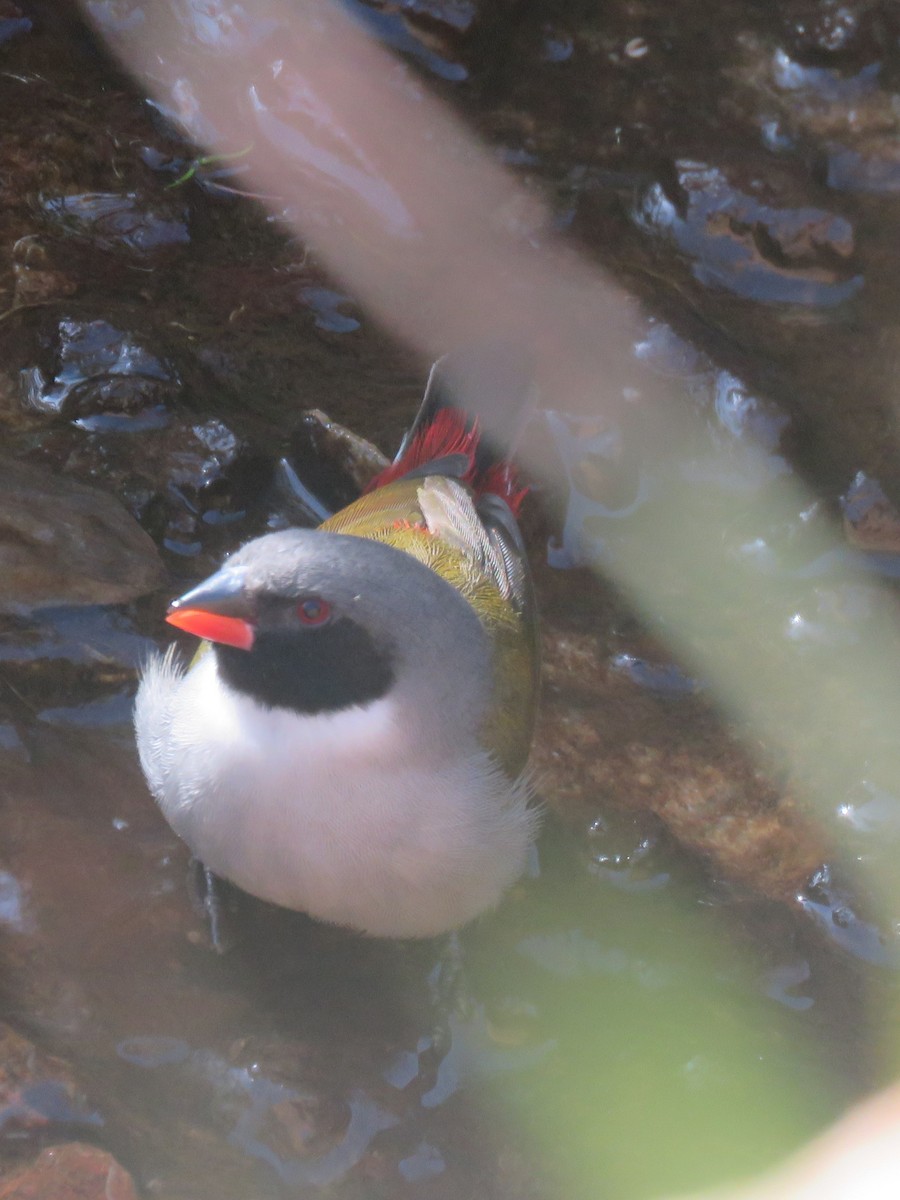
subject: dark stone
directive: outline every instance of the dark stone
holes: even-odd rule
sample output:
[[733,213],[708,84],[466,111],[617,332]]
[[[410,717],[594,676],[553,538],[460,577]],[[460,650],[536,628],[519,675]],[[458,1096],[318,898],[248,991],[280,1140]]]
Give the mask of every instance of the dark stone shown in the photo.
[[153,542],[112,495],[4,456],[0,461],[0,611],[21,613],[35,608],[53,605],[122,603],[160,587],[166,575]]

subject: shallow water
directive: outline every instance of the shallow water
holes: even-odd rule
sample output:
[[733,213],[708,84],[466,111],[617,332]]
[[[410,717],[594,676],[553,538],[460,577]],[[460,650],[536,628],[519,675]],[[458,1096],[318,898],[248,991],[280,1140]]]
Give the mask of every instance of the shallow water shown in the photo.
[[[163,605],[242,540],[286,520],[274,464],[287,451],[300,463],[299,409],[319,408],[391,453],[417,401],[423,373],[285,230],[231,192],[246,186],[240,144],[230,160],[201,161],[104,57],[73,11],[42,5],[0,20],[0,104],[9,121],[0,168],[15,184],[0,200],[0,408],[5,450],[114,493],[153,538],[169,574],[165,588],[126,605],[51,606],[0,617],[0,867],[4,1019],[65,1065],[36,1069],[34,1086],[69,1071],[78,1091],[29,1094],[41,1120],[0,1126],[0,1156],[17,1163],[44,1140],[83,1139],[111,1149],[149,1193],[163,1197],[648,1195],[715,1182],[765,1165],[887,1075],[897,933],[850,866],[891,860],[900,827],[893,746],[837,779],[812,779],[832,808],[824,828],[796,801],[790,762],[762,769],[712,704],[710,682],[646,631],[628,600],[581,568],[615,561],[663,525],[674,496],[701,514],[731,513],[719,533],[735,574],[692,613],[697,638],[729,655],[729,616],[756,572],[778,583],[771,602],[786,644],[838,670],[885,605],[897,571],[897,456],[889,380],[896,298],[890,102],[898,66],[890,5],[843,6],[845,29],[829,4],[780,5],[777,17],[735,0],[709,20],[707,6],[654,4],[482,11],[466,5],[404,5],[368,15],[375,31],[479,126],[504,162],[549,196],[555,220],[644,297],[649,309],[628,351],[625,403],[548,403],[528,434],[532,455],[556,468],[526,517],[545,625],[545,698],[535,757],[550,815],[533,874],[455,943],[376,944],[234,896],[226,920],[231,949],[217,957],[190,894],[187,855],[154,810],[137,767],[127,718],[137,666],[153,644],[167,642]],[[642,441],[647,396],[662,377],[699,421],[690,443]],[[815,484],[820,501],[786,516],[769,498],[778,481],[798,475]],[[211,12],[194,7],[192,36],[219,37]],[[127,22],[139,5],[94,5],[102,20]],[[847,542],[835,545],[828,520],[846,518]]]

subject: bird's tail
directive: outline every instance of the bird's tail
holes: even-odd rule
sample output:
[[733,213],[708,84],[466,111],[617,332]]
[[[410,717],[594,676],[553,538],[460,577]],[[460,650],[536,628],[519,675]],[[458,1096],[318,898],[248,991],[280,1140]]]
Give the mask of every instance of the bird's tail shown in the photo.
[[420,408],[392,464],[374,478],[365,490],[370,491],[401,478],[430,474],[443,474],[463,480],[479,495],[499,495],[516,514],[527,490],[519,485],[516,470],[510,460],[517,442],[536,405],[536,392],[532,372],[520,351],[504,343],[490,343],[448,353],[433,365]]

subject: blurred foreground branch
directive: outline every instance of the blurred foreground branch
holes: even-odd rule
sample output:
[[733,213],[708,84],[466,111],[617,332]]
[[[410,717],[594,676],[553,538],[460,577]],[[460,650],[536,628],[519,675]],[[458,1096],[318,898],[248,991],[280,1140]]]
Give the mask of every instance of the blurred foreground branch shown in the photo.
[[806,1147],[781,1168],[761,1180],[742,1188],[708,1193],[693,1200],[895,1200],[900,1190],[900,1088],[894,1087],[879,1094],[853,1110],[830,1130]]

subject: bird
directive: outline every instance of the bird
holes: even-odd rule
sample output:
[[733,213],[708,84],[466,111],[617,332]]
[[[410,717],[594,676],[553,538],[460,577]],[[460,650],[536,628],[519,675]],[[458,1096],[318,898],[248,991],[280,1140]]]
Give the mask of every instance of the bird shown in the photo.
[[531,574],[517,516],[525,492],[504,450],[497,451],[466,403],[474,394],[494,425],[518,424],[535,403],[532,381],[508,351],[453,351],[433,365],[420,409],[395,458],[354,502],[313,528],[287,528],[255,538],[233,553],[215,573],[171,603],[166,621],[204,641],[190,664],[172,647],[144,664],[133,717],[140,762],[150,790],[171,827],[208,871],[263,900],[375,938],[427,938],[455,931],[497,904],[525,869],[540,820],[528,761],[539,689],[538,621]]

